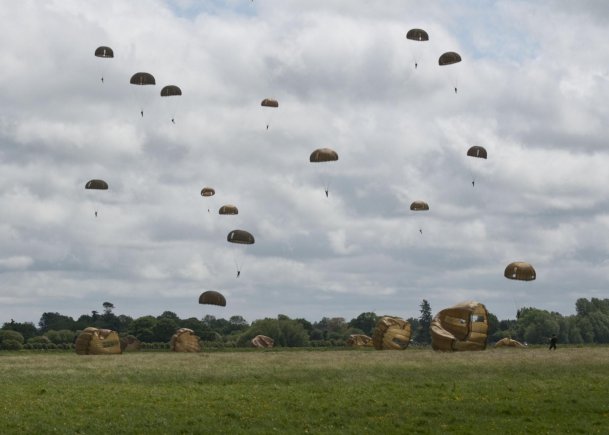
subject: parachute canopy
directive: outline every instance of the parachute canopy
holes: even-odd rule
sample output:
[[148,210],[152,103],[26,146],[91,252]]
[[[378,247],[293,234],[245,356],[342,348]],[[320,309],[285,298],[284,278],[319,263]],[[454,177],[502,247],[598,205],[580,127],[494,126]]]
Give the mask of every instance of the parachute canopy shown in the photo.
[[398,317],[385,316],[379,319],[373,332],[372,340],[375,348],[379,350],[402,350],[407,348],[409,344],[411,336],[411,326],[408,322]]
[[235,205],[229,204],[227,204],[220,207],[219,212],[220,215],[237,215],[238,213],[238,209]]
[[205,291],[200,295],[199,300],[199,304],[208,304],[222,306],[226,306],[226,300],[224,296],[220,293],[216,291]]
[[410,210],[415,211],[424,211],[429,210],[429,206],[426,202],[422,201],[413,201],[410,206]]
[[360,334],[351,334],[348,339],[347,338],[346,344],[353,347],[371,347],[373,346],[373,342],[372,338],[366,335]]
[[182,95],[182,91],[181,90],[178,86],[173,85],[169,85],[162,88],[161,93],[160,92],[161,97],[178,96]]
[[203,187],[201,191],[201,196],[205,197],[209,197],[215,195],[215,189],[214,189],[210,187]]
[[170,349],[175,352],[198,352],[202,349],[199,342],[199,338],[192,329],[184,328],[179,328],[176,332],[171,338],[170,343]]
[[127,336],[120,339],[120,345],[122,352],[135,351],[139,351],[141,347],[141,341],[134,336],[132,335],[127,335]]
[[408,39],[418,41],[428,41],[429,39],[427,32],[421,29],[412,29],[407,32],[406,37]]
[[272,348],[274,345],[274,340],[271,338],[267,336],[263,335],[258,335],[251,339],[251,343],[253,347],[260,348]]
[[86,189],[107,190],[108,188],[108,184],[104,180],[96,179],[92,179],[86,183],[85,188]]
[[76,339],[75,346],[76,353],[80,355],[93,355],[116,354],[122,353],[118,332],[107,329],[100,329],[93,327],[85,328]]
[[96,57],[107,58],[112,58],[114,57],[113,50],[109,47],[105,46],[101,46],[96,49],[94,53]]
[[473,301],[467,301],[441,311],[435,315],[432,321],[430,329],[432,340],[432,347],[435,350],[450,351],[463,351],[484,350],[486,346],[488,327],[488,312],[483,304]]
[[504,276],[509,279],[527,281],[531,281],[536,279],[536,274],[535,270],[531,264],[524,262],[512,262],[506,267],[504,272]]
[[261,106],[266,107],[278,108],[279,105],[277,100],[265,98],[261,103]]
[[525,348],[526,346],[518,341],[512,339],[507,337],[505,337],[495,343],[495,347],[510,347],[521,348]]
[[329,148],[320,148],[312,152],[310,156],[310,162],[319,162],[336,161],[338,160],[338,156],[337,152]]
[[255,242],[254,236],[250,233],[244,230],[237,229],[228,233],[227,237],[227,241],[231,243],[244,244],[254,244]]
[[154,85],[156,84],[155,79],[152,74],[145,72],[137,72],[131,77],[130,82],[131,84],[138,85]]
[[440,66],[441,66],[454,64],[462,61],[461,57],[458,53],[454,52],[446,52],[440,56],[439,61],[438,61]]
[[486,149],[480,146],[473,146],[469,148],[467,152],[467,156],[475,157],[480,158],[487,159],[487,153]]

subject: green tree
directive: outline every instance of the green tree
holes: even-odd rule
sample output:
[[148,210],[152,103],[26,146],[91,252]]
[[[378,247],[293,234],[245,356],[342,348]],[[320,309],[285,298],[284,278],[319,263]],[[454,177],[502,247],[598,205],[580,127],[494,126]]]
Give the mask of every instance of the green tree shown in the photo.
[[[157,322],[157,319],[153,316],[148,315],[136,319],[129,325],[128,333],[135,336],[140,340],[146,342],[150,342],[154,341],[154,336],[153,329]],[[147,339],[141,338],[143,337]]]
[[430,304],[427,300],[423,299],[420,305],[420,312],[419,323],[416,336],[416,341],[423,344],[427,344],[431,343],[430,327],[433,318]]
[[45,335],[51,342],[57,344],[68,343],[72,343],[76,337],[75,332],[68,330],[62,330],[58,331],[52,330],[48,330]]
[[154,336],[154,341],[159,342],[169,342],[172,336],[178,328],[177,327],[176,321],[171,318],[165,317],[161,317],[152,328],[152,332]]
[[11,330],[0,330],[0,344],[6,341],[15,341],[21,344],[25,343],[24,342],[24,337],[19,332]]
[[349,327],[361,329],[365,335],[371,336],[378,320],[378,316],[373,312],[363,312],[358,316],[350,321],[349,323]]
[[295,320],[285,318],[285,315],[277,319],[266,318],[261,320],[257,320],[238,338],[238,344],[242,346],[248,346],[251,339],[257,335],[265,335],[272,338],[275,342],[275,346],[292,347],[307,346],[309,343],[309,336],[301,323]]
[[38,331],[33,323],[29,322],[22,323],[16,322],[11,318],[11,322],[4,323],[1,329],[6,330],[10,330],[19,332],[23,336],[25,340],[32,337],[37,335]]
[[42,333],[52,329],[55,330],[61,330],[66,329],[71,330],[75,330],[76,323],[73,318],[68,316],[62,315],[56,312],[52,313],[48,312],[43,313],[39,322],[39,328]]

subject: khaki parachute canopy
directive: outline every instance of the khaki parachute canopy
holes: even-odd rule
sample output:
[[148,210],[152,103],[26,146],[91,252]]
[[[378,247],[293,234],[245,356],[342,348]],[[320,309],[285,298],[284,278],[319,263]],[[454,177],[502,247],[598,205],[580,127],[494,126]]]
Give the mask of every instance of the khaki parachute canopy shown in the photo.
[[238,213],[238,209],[235,205],[229,204],[227,204],[220,207],[219,212],[220,215],[237,215]]
[[495,343],[495,347],[499,348],[504,347],[522,348],[526,348],[526,346],[518,341],[512,339],[508,337],[505,337]]
[[152,74],[145,72],[137,72],[131,77],[130,82],[131,84],[138,85],[154,85],[156,84],[154,76]]
[[92,327],[85,328],[76,339],[75,346],[76,353],[80,355],[97,355],[118,354],[122,353],[119,335],[116,331],[105,329],[100,329]]
[[231,243],[242,244],[254,244],[255,242],[254,236],[250,233],[244,230],[237,229],[228,233],[227,237],[227,241]]
[[379,350],[402,350],[407,348],[409,344],[411,336],[411,326],[408,322],[398,317],[384,316],[379,319],[373,332],[372,340],[375,348]]
[[336,161],[338,160],[338,156],[337,152],[329,148],[320,148],[312,152],[310,156],[310,162],[314,162],[316,163],[321,162]]
[[487,153],[486,149],[480,146],[473,146],[469,148],[467,152],[467,156],[469,156],[479,158],[487,159]]
[[504,272],[504,276],[509,279],[527,281],[531,281],[536,279],[536,274],[535,270],[532,265],[526,262],[512,262],[506,267]]
[[346,341],[346,345],[354,347],[373,347],[373,339],[367,335],[361,334],[351,334]]
[[488,312],[483,304],[473,301],[467,301],[441,311],[435,315],[432,321],[430,329],[432,340],[432,347],[435,350],[450,351],[463,351],[484,350],[486,346],[488,327]]
[[454,52],[446,52],[440,56],[439,61],[438,61],[440,66],[441,66],[454,64],[462,61],[461,57],[458,53]]
[[265,107],[278,108],[279,105],[277,100],[266,98],[262,100],[261,105],[261,106]]
[[163,87],[160,93],[161,97],[177,96],[181,96],[182,95],[182,91],[181,90],[178,86],[173,85],[169,85],[164,87]]
[[215,189],[214,189],[210,187],[203,187],[201,191],[201,196],[205,197],[209,197],[215,195]]
[[206,304],[222,306],[226,306],[226,300],[224,296],[220,293],[216,291],[205,291],[200,295],[199,300],[199,304]]
[[422,201],[413,201],[410,206],[410,210],[415,211],[425,211],[429,210],[429,206],[426,202]]
[[192,329],[184,328],[179,328],[176,332],[171,338],[170,343],[170,349],[175,352],[199,352],[201,349],[199,338]]
[[135,336],[131,335],[127,335],[126,337],[122,337],[120,340],[120,345],[122,352],[137,351],[139,351],[141,347],[141,341],[136,338]]
[[113,50],[109,47],[105,46],[101,46],[96,49],[94,53],[96,57],[107,58],[113,58],[114,56]]
[[271,338],[267,336],[263,335],[258,335],[251,339],[251,344],[253,347],[260,348],[272,348],[274,345],[274,340]]
[[427,32],[421,29],[412,29],[407,32],[406,37],[408,39],[418,41],[428,41],[429,37]]
[[89,181],[85,184],[85,189],[106,190],[108,189],[108,185],[106,181],[98,179],[93,179]]

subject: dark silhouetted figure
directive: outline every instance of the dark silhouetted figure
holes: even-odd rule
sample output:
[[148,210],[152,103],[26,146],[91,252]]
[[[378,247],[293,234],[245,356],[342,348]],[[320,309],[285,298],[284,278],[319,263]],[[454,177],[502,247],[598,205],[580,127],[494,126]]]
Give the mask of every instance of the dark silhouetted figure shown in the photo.
[[269,125],[266,125],[266,130],[270,129],[269,128]]
[[422,229],[419,229],[420,234],[422,235],[423,232]]
[[415,62],[415,69],[417,69],[418,65],[419,64]]
[[239,278],[241,272],[240,271],[239,269],[237,272],[237,278]]
[[556,344],[557,342],[557,338],[555,334],[550,338],[549,343],[550,343],[549,350],[556,350],[557,348]]
[[104,79],[105,78],[101,77],[101,82],[104,83]]
[[329,192],[328,189],[325,189],[325,194],[327,198],[329,196]]
[[95,217],[99,216],[98,215],[98,211],[95,211]]
[[141,111],[140,114],[141,112],[141,117],[143,117],[143,110],[141,110]]
[[473,181],[471,182],[473,187],[475,186],[475,180],[471,180]]
[[456,86],[454,89],[455,94],[457,94],[458,90]]
[[172,117],[171,121],[174,125],[175,123],[175,119],[173,118]]

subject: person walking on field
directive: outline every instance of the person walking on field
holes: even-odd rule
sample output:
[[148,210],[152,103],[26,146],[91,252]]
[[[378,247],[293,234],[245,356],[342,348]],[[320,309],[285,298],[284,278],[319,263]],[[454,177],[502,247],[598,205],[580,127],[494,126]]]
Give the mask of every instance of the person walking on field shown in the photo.
[[555,350],[557,349],[556,345],[557,341],[557,338],[555,334],[554,333],[550,339],[549,344],[550,342],[549,350]]

